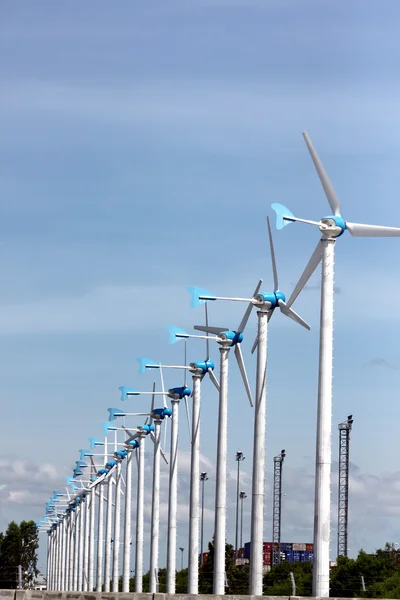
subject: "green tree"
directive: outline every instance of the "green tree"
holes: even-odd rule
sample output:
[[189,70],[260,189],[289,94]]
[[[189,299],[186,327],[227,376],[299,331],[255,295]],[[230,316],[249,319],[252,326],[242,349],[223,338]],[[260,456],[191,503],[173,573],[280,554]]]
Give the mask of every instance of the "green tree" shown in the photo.
[[18,585],[18,569],[20,564],[22,572],[22,581],[23,587],[27,587],[32,584],[34,579],[38,575],[37,562],[38,536],[37,528],[34,521],[22,521],[19,525],[13,521],[9,523],[6,534],[1,534],[0,541],[0,586],[4,589],[16,588]]

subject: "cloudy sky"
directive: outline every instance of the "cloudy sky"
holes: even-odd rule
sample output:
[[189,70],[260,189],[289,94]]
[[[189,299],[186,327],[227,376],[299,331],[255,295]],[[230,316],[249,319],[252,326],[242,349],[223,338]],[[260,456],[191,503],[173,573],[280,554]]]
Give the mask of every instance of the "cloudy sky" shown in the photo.
[[[0,343],[2,416],[0,423],[0,530],[12,519],[41,518],[48,495],[61,485],[89,436],[99,436],[107,407],[120,406],[117,386],[124,384],[150,389],[152,375],[138,375],[136,357],[142,355],[165,361],[183,361],[182,346],[168,346],[167,324],[189,328],[204,318],[201,309],[191,310],[188,285],[199,285],[221,295],[249,296],[260,276],[269,292],[272,279],[265,218],[272,202],[282,202],[303,218],[317,219],[330,212],[300,132],[307,129],[333,180],[347,220],[400,226],[398,167],[400,159],[399,65],[398,2],[311,0],[178,0],[120,1],[117,7],[104,0],[62,3],[29,1],[1,3],[1,83],[0,117],[1,247]],[[400,360],[400,321],[397,307],[400,240],[355,239],[345,234],[337,243],[334,364],[333,460],[338,459],[337,424],[353,413],[349,551],[353,556],[362,545],[368,551],[400,538],[398,443]],[[267,444],[268,479],[271,483],[273,457],[285,447],[283,541],[312,541],[312,530],[319,308],[318,273],[295,305],[312,327],[309,333],[278,313],[270,321]],[[245,452],[242,487],[248,494],[244,538],[248,539],[253,418],[232,356],[230,375],[229,416],[229,541],[234,539],[234,455],[238,448]],[[289,294],[318,240],[317,231],[296,224],[274,234],[282,290]],[[212,385],[203,383],[202,436],[203,469],[208,470],[206,538],[211,538],[215,472],[217,396]],[[212,323],[234,328],[240,321],[244,306],[225,304],[209,307]],[[242,346],[252,385],[255,366],[250,351],[257,323],[253,314]],[[182,411],[182,465],[181,498],[186,502],[188,436]],[[204,345],[196,340],[189,347],[189,360],[204,358]],[[265,539],[271,538],[271,490],[268,486]],[[336,487],[333,491],[332,558],[336,550]],[[181,517],[178,544],[187,547],[186,521]],[[167,386],[181,384],[181,375],[168,373]],[[148,407],[147,401],[136,399],[132,406]],[[336,486],[337,464],[331,481]]]

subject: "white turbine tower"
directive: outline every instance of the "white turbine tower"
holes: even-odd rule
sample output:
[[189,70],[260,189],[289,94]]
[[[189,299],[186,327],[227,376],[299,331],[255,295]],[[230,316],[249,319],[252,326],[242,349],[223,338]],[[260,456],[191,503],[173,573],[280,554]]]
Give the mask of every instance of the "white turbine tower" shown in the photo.
[[221,300],[245,302],[249,304],[241,324],[246,324],[254,307],[258,308],[258,329],[257,338],[253,348],[257,348],[256,391],[254,420],[253,451],[252,498],[251,521],[251,537],[249,595],[262,595],[263,577],[263,537],[265,493],[265,465],[266,443],[266,391],[267,369],[267,332],[268,324],[275,310],[279,308],[282,313],[307,329],[310,329],[309,325],[287,304],[285,296],[279,289],[277,268],[272,237],[268,219],[267,218],[270,243],[270,248],[274,279],[274,291],[267,293],[259,291],[262,283],[260,279],[252,298],[216,296],[199,288],[190,288],[192,295],[192,306],[196,306],[202,301],[214,301]]
[[[152,400],[150,413],[143,413],[150,417],[149,424],[154,426],[154,430],[150,434],[154,444],[153,467],[152,505],[151,528],[150,559],[150,593],[157,593],[157,588],[159,549],[159,533],[160,529],[159,525],[160,493],[160,458],[162,455],[166,462],[165,455],[161,448],[161,424],[167,418],[172,416],[172,411],[167,405],[165,400],[166,392],[156,392],[144,393],[125,386],[120,386],[121,398],[124,401],[129,395],[137,396],[143,394],[152,394]],[[163,399],[163,406],[160,408],[154,408],[154,401],[155,395],[161,395]],[[121,411],[117,413],[114,408],[114,416],[126,416],[130,414]]]
[[[252,305],[249,310],[247,309],[236,331],[232,331],[224,327],[198,326],[193,327],[202,332],[217,334],[213,337],[205,336],[208,344],[210,339],[216,341],[220,346],[220,380],[219,403],[217,447],[216,476],[215,519],[214,544],[214,560],[213,593],[219,595],[225,593],[225,584],[226,580],[225,567],[226,524],[227,476],[227,427],[228,405],[228,359],[230,348],[234,347],[235,356],[250,404],[253,405],[251,393],[240,345],[243,340],[243,332],[246,326],[251,311]],[[196,288],[189,288],[192,295],[196,293]],[[191,336],[186,333],[186,337],[203,337],[201,336]],[[257,293],[261,284],[260,282],[255,291]]]
[[[148,358],[138,358],[140,365],[140,373],[144,373],[148,369],[166,368],[187,370],[192,374],[193,390],[191,395],[192,399],[191,456],[190,487],[189,516],[189,536],[188,569],[188,594],[198,594],[198,569],[199,565],[198,556],[199,518],[199,501],[200,453],[200,414],[201,382],[207,374],[214,385],[219,391],[219,384],[213,372],[214,368],[213,362],[207,358],[205,361],[200,361],[192,362],[187,365],[172,365],[158,364]],[[188,397],[185,396],[185,403]],[[173,392],[173,389],[168,391]]]
[[300,279],[287,303],[287,307],[291,306],[320,262],[322,262],[319,366],[316,459],[314,535],[313,596],[329,597],[330,510],[331,444],[332,382],[333,314],[334,280],[334,246],[337,238],[347,229],[353,237],[400,237],[400,228],[361,224],[344,221],[341,215],[341,206],[332,184],[312,144],[306,131],[303,136],[329,203],[332,214],[317,221],[312,221],[295,217],[287,208],[279,204],[272,205],[277,214],[277,228],[281,229],[290,223],[297,221],[317,226],[323,235]]

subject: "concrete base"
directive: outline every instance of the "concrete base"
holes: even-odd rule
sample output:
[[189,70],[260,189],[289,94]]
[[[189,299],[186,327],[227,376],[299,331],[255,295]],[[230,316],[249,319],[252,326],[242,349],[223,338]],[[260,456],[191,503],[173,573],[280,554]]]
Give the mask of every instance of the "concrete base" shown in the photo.
[[[264,596],[230,595],[221,596],[213,595],[201,595],[177,594],[173,595],[160,593],[153,594],[147,593],[138,594],[134,593],[113,593],[65,592],[30,590],[0,590],[0,600],[325,600],[323,599],[306,597],[282,596]],[[331,598],[328,600],[360,600],[358,599],[342,599]]]

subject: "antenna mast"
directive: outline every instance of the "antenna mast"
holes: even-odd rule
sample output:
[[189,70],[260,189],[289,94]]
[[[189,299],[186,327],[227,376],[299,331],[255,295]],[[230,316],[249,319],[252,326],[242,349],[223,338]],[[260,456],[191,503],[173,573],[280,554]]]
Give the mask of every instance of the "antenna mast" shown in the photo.
[[349,460],[350,438],[350,433],[352,428],[353,420],[352,415],[348,415],[347,420],[338,425],[339,435],[339,474],[338,497],[338,537],[337,556],[348,556],[348,507],[349,485]]
[[274,566],[280,562],[280,552],[281,530],[281,520],[282,498],[282,471],[284,459],[286,455],[284,448],[279,455],[274,457],[274,476],[273,499],[273,521],[272,566]]

